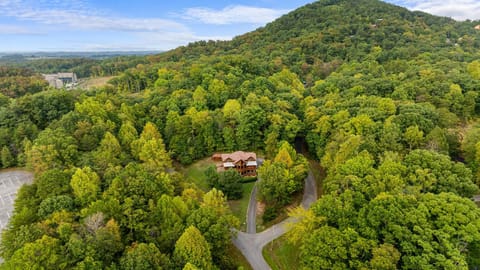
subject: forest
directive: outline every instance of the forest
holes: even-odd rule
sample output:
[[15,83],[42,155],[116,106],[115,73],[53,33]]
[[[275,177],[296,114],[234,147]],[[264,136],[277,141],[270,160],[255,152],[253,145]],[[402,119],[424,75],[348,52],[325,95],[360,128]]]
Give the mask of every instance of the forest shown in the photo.
[[211,191],[202,190],[175,169],[216,153],[240,150],[262,152],[267,160],[259,170],[259,192],[270,213],[282,211],[301,190],[308,168],[307,159],[292,147],[297,139],[303,139],[308,147],[308,158],[319,161],[326,173],[320,199],[308,210],[294,212],[300,220],[286,237],[300,250],[299,269],[475,269],[480,267],[480,210],[471,198],[480,192],[480,31],[474,28],[480,21],[458,21],[409,10],[376,0],[321,0],[300,8],[257,30],[227,41],[201,41],[153,56],[138,57],[118,62],[113,58],[97,63],[84,75],[116,74],[110,85],[87,91],[79,89],[71,91],[49,89],[34,69],[0,67],[0,163],[3,168],[25,167],[35,173],[34,183],[19,190],[12,219],[2,235],[0,255],[5,260],[0,269],[238,269],[239,263],[230,257],[232,230],[240,225],[226,203],[229,197],[239,196],[225,178],[230,176],[210,174]]

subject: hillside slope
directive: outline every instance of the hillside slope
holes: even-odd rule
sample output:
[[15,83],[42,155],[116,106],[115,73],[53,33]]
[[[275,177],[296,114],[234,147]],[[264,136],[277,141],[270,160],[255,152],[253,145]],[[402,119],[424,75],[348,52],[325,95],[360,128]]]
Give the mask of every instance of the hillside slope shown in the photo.
[[[268,61],[279,60],[290,68],[302,75],[306,75],[305,69],[317,69],[325,63],[339,62],[354,60],[364,60],[371,51],[377,46],[383,49],[377,60],[384,61],[401,58],[411,58],[425,52],[438,52],[438,50],[449,50],[459,45],[465,52],[474,52],[480,48],[480,31],[473,29],[480,22],[457,22],[448,18],[435,16],[421,12],[412,12],[406,9],[376,0],[361,0],[357,1],[339,0],[321,0],[300,8],[278,19],[255,31],[236,37],[232,41],[208,42],[197,42],[185,47],[178,48],[164,55],[160,59],[177,61],[181,59],[188,60],[195,59],[202,55],[232,55],[239,54],[246,57]],[[318,71],[309,72],[317,78]]]
[[232,259],[231,228],[239,225],[226,202],[228,195],[240,184],[238,179],[216,174],[214,166],[208,171],[209,185],[218,188],[205,193],[191,179],[173,170],[173,164],[183,166],[218,152],[253,151],[264,153],[266,159],[258,173],[262,181],[258,186],[259,197],[265,205],[264,220],[275,219],[301,190],[309,163],[291,145],[303,140],[307,143],[310,156],[319,160],[326,173],[320,198],[307,212],[293,211],[303,218],[287,237],[300,252],[297,269],[474,269],[480,267],[480,210],[470,198],[480,192],[480,128],[479,123],[480,69],[479,33],[472,28],[479,22],[460,22],[408,10],[374,0],[345,1],[319,1],[301,8],[257,30],[226,42],[198,42],[149,58],[111,79],[111,85],[85,92],[54,91],[29,95],[14,99],[2,98],[0,110],[0,160],[3,167],[26,166],[35,172],[35,181],[18,192],[14,213],[0,245],[0,255],[6,260],[0,269],[26,268],[59,269],[172,269],[237,269],[240,264]]

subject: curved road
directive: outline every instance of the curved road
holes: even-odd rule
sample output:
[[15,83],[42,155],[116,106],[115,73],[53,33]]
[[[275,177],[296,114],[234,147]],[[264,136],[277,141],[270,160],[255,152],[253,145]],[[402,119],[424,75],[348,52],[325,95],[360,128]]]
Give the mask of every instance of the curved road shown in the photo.
[[[271,269],[263,257],[262,252],[263,248],[269,243],[284,234],[288,229],[286,224],[295,223],[295,219],[291,217],[279,223],[260,233],[255,234],[256,195],[256,186],[252,192],[252,195],[248,209],[247,222],[247,233],[237,231],[237,235],[232,240],[234,244],[241,252],[249,262],[254,270],[269,270]],[[313,202],[315,202],[317,198],[317,192],[316,183],[311,171],[310,170],[307,177],[305,180],[304,193],[302,201],[302,206],[305,208],[309,208]],[[253,221],[251,221],[251,217],[253,214]]]

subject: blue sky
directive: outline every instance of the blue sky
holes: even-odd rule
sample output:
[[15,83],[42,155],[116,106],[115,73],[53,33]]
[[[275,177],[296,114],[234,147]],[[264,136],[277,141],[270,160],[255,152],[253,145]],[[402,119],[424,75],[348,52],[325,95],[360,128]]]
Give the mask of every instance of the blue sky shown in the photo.
[[[201,0],[193,1],[171,0],[101,0],[0,0],[0,52],[45,51],[91,51],[114,50],[166,50],[198,40],[219,39],[224,40],[255,29],[296,8],[311,2],[313,0],[245,0],[213,1]],[[439,15],[448,16],[460,20],[480,18],[480,0],[388,0],[388,2],[407,7],[414,10],[420,10]]]

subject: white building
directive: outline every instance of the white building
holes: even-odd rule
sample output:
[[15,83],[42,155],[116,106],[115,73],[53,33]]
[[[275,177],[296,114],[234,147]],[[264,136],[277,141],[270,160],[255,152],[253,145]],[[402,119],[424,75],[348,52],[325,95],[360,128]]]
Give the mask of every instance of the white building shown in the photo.
[[60,89],[61,88],[71,89],[75,87],[77,84],[77,77],[75,73],[59,73],[55,74],[43,74],[44,78],[49,84],[52,87]]

